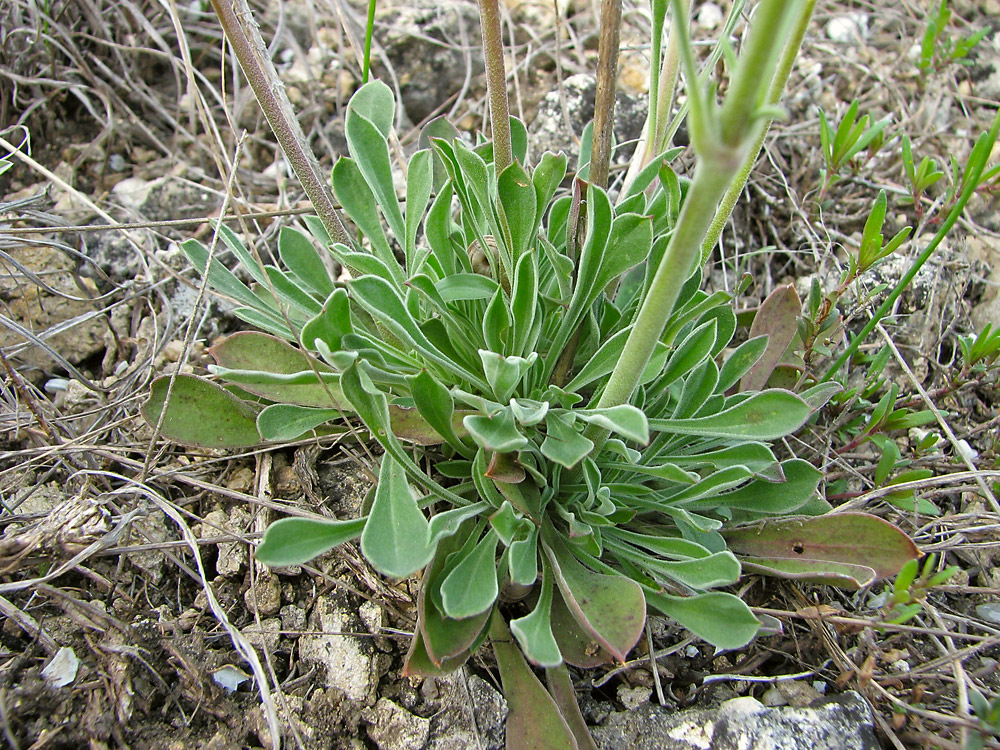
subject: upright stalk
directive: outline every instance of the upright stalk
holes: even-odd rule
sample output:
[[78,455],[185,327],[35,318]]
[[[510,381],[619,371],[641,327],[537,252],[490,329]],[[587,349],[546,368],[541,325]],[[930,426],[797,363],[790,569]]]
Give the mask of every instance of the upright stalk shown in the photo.
[[[666,148],[667,131],[679,70],[679,54],[676,27],[678,19],[676,14],[671,15],[671,29],[664,52],[662,40],[668,0],[653,0],[652,5],[652,30],[650,95],[649,112],[640,141],[630,164],[619,199],[625,194],[643,167]],[[685,11],[689,6],[691,0],[684,0]]]
[[[688,31],[687,13],[680,0],[674,0],[674,11],[679,16],[676,26],[690,105],[689,124],[691,140],[699,159],[692,182],[676,227],[636,318],[620,358],[598,403],[598,408],[607,408],[628,402],[675,306],[681,288],[700,258],[701,246],[721,200],[741,169],[751,147],[770,120],[760,113],[777,61],[774,40],[783,38],[788,19],[802,3],[785,0],[762,0],[754,17],[745,50],[733,73],[733,84],[719,110],[699,83]],[[602,429],[588,430],[587,435],[599,447],[607,435]]]
[[593,134],[593,146],[590,173],[591,183],[602,188],[607,188],[609,176],[613,136],[615,96],[620,38],[621,12],[621,0],[602,0],[598,58],[597,80]]
[[[718,241],[722,231],[744,189],[761,150],[772,119],[760,133],[755,144],[750,150],[737,178],[731,185],[724,196],[702,245],[701,261],[705,262]],[[797,57],[817,0],[806,0],[795,23],[795,27],[783,50],[775,75],[768,92],[766,103],[776,107],[783,93],[792,68]]]
[[332,191],[300,126],[289,101],[245,0],[211,0],[214,9],[261,108],[280,146],[325,228],[335,242],[351,246],[352,242],[335,206]]
[[512,163],[512,151],[509,108],[502,38],[501,21],[498,0],[479,0],[479,5],[487,79],[487,83],[493,143],[495,173],[498,175]]

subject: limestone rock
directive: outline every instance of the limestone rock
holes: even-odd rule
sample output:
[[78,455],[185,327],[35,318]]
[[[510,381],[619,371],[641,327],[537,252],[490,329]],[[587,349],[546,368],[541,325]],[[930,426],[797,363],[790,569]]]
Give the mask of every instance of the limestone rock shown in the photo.
[[[536,117],[529,127],[530,160],[536,160],[546,151],[566,153],[570,158],[570,167],[575,168],[575,158],[578,153],[577,139],[581,136],[586,125],[593,119],[596,88],[596,77],[588,74],[579,74],[566,78],[562,83],[562,87],[549,93],[540,103]],[[646,96],[632,96],[619,92],[616,98],[615,117],[615,137],[617,145],[640,138],[645,121],[647,105]],[[625,163],[634,149],[631,144],[623,148],[617,149],[614,155],[614,163]],[[564,100],[572,133],[567,132],[563,109]]]
[[356,614],[334,597],[325,596],[317,598],[309,624],[310,634],[301,636],[299,640],[299,656],[304,661],[316,663],[325,670],[325,686],[340,689],[350,700],[365,704],[371,704],[377,683],[373,660],[373,648],[368,639],[345,634],[361,630],[363,626]]
[[427,750],[504,750],[504,727],[507,711],[505,699],[489,684],[463,669],[445,677],[425,679],[420,691],[439,709],[432,715]]
[[430,728],[430,720],[416,716],[386,698],[381,698],[365,717],[370,721],[367,731],[369,736],[381,750],[423,750],[428,739]]
[[769,708],[750,697],[732,699],[713,709],[672,712],[649,703],[633,711],[613,714],[605,725],[592,730],[595,740],[602,750],[735,750],[745,748],[776,750],[796,750],[803,747],[812,750],[878,750],[871,710],[860,694],[849,692],[808,708]]

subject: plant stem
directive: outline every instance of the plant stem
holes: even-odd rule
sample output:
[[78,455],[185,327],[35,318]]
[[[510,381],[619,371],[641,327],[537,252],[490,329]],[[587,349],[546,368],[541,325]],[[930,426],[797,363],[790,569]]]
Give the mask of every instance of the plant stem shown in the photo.
[[[671,25],[665,53],[662,52],[662,30],[667,1],[653,3],[652,51],[649,110],[642,137],[630,164],[619,198],[625,195],[643,167],[666,148],[668,126],[679,72],[677,18],[677,13],[671,15]],[[686,12],[691,0],[682,0]]]
[[714,209],[730,184],[735,170],[713,160],[700,161],[676,227],[630,333],[621,356],[596,407],[605,408],[622,404],[630,400],[633,392],[673,309],[682,286],[689,277],[699,257],[700,246],[714,213]]
[[212,0],[212,5],[260,106],[277,140],[321,221],[333,240],[349,246],[353,244],[335,206],[332,192],[327,180],[323,177],[317,160],[295,116],[282,84],[267,53],[265,45],[245,0]]
[[865,326],[851,341],[847,348],[821,378],[819,382],[829,381],[857,351],[862,343],[888,314],[897,300],[909,285],[912,280],[948,234],[963,212],[966,205],[976,189],[994,144],[1000,131],[1000,112],[998,112],[988,132],[981,135],[977,142],[969,161],[976,158],[976,163],[970,165],[972,169],[967,168],[963,190],[958,200],[936,234],[896,285]]
[[[728,221],[737,202],[744,189],[761,150],[771,122],[770,118],[766,127],[762,129],[739,174],[724,196],[702,246],[701,259],[705,263],[717,243],[725,225]],[[766,100],[768,105],[777,105],[783,93],[792,68],[797,57],[817,0],[806,0],[798,16],[791,36],[785,46],[774,77],[771,83]]]
[[[688,32],[686,11],[679,0],[674,0],[674,10],[678,15],[677,31],[690,105],[689,130],[699,161],[676,227],[633,325],[621,356],[598,402],[598,409],[628,403],[675,306],[680,291],[700,257],[700,249],[720,202],[744,165],[750,150],[770,121],[759,116],[758,111],[770,84],[777,55],[773,41],[784,37],[790,12],[799,4],[782,0],[763,0],[755,14],[746,49],[734,72],[734,84],[719,110],[708,98],[698,79]],[[602,445],[607,433],[594,427],[585,433],[595,444],[595,451]]]
[[613,137],[616,79],[620,40],[621,10],[621,0],[603,0],[601,13],[596,92],[593,134],[593,148],[590,173],[591,183],[606,189],[608,184]]
[[377,2],[377,0],[369,0],[368,14],[366,28],[364,55],[363,59],[362,84],[367,83],[369,78],[372,41],[374,24]]
[[487,79],[488,96],[490,104],[490,115],[493,143],[495,173],[498,175],[512,163],[512,152],[509,109],[503,48],[500,12],[498,0],[479,0],[479,5]]
[[767,90],[762,84],[762,80],[770,84],[782,47],[774,41],[788,38],[787,23],[792,15],[789,11],[802,4],[793,0],[762,0],[756,8],[745,46],[745,51],[732,74],[732,81],[719,115],[719,136],[722,144],[733,146],[743,143],[748,133],[748,125],[760,116],[758,111],[764,103]]

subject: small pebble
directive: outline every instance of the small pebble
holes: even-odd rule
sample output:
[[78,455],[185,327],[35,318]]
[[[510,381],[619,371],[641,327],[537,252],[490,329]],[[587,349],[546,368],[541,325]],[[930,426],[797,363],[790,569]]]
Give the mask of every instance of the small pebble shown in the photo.
[[828,38],[835,42],[842,43],[852,43],[864,41],[868,34],[868,14],[862,13],[852,13],[835,17],[828,22],[825,28],[825,32]]
[[720,7],[714,3],[709,2],[700,6],[696,21],[701,28],[708,30],[714,29],[720,25],[723,21],[723,13]]
[[787,705],[788,701],[782,692],[776,687],[770,687],[761,697],[761,703],[768,707],[777,707]]

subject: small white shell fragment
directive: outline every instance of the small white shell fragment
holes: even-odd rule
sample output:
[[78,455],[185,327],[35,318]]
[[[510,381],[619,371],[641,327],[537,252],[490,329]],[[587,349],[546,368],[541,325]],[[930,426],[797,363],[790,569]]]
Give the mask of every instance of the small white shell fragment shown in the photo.
[[71,647],[62,647],[42,670],[41,675],[52,688],[61,688],[73,682],[79,669],[80,661]]
[[250,679],[250,675],[233,665],[226,665],[212,673],[212,678],[214,682],[228,692],[235,692],[239,687],[243,683]]

